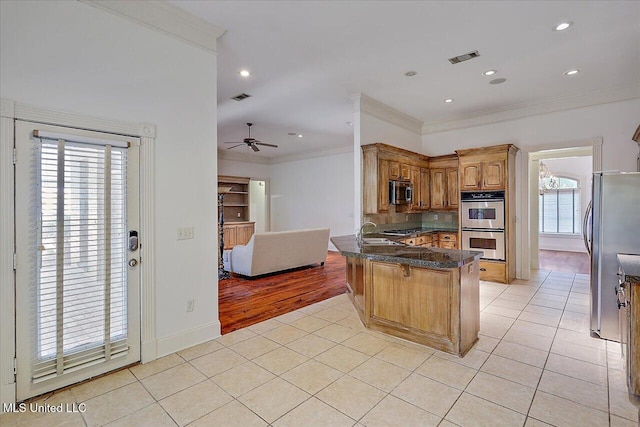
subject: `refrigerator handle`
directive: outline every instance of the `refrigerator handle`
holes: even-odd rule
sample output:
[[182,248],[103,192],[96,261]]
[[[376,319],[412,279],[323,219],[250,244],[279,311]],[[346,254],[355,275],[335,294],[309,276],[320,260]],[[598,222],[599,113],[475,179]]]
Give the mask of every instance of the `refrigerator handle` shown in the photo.
[[588,236],[588,232],[589,218],[591,214],[592,206],[592,201],[590,201],[587,207],[584,218],[582,231],[583,233],[583,238],[586,249],[589,255],[590,257],[591,255],[590,240],[591,240]]

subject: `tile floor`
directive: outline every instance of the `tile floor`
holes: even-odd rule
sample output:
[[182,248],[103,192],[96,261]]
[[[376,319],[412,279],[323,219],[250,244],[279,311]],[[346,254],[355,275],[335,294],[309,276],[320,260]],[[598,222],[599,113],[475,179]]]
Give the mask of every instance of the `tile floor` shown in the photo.
[[0,417],[2,427],[19,426],[269,426],[547,426],[638,426],[638,410],[628,403],[619,345],[588,337],[588,275],[537,271],[530,281],[517,281],[511,286],[481,281],[481,338],[474,348],[462,359],[364,329],[345,294],[235,332],[144,365],[136,366],[48,396],[47,404],[86,402],[85,414],[5,414]]

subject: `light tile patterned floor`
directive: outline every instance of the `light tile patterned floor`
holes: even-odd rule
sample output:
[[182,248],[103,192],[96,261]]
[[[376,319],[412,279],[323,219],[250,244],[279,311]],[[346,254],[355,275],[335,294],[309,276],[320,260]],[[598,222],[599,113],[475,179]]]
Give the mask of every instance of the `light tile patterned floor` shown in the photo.
[[589,276],[538,271],[530,281],[517,281],[510,286],[481,281],[481,339],[463,359],[364,329],[345,294],[235,332],[144,365],[121,371],[49,396],[48,404],[86,402],[87,412],[80,414],[7,414],[0,416],[1,426],[178,426],[457,426],[638,426],[638,410],[628,402],[619,344],[589,338]]

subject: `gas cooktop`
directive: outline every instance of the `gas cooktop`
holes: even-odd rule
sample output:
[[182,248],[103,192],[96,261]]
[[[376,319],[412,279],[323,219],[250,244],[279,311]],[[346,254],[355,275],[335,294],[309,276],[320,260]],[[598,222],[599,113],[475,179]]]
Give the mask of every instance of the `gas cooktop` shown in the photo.
[[392,235],[405,236],[421,232],[424,230],[421,228],[416,228],[414,229],[405,229],[391,230],[387,230],[380,232],[383,234]]

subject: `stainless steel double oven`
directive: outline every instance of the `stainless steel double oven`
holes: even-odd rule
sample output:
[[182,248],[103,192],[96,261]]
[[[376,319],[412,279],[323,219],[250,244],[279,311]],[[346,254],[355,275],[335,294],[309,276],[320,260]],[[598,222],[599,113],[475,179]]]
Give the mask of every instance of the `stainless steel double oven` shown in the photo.
[[492,191],[490,192],[463,192],[461,196],[461,207],[462,249],[483,251],[482,259],[505,261],[505,191]]

